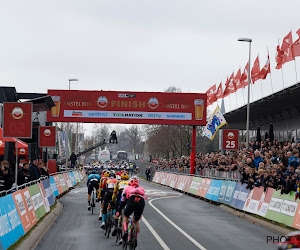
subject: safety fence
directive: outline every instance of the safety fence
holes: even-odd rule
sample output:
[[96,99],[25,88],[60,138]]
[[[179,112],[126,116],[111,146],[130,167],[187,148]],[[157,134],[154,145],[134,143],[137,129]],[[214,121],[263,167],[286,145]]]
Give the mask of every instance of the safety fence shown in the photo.
[[[235,180],[237,181],[241,179],[241,175],[239,171],[237,170],[231,171],[220,171],[213,168],[208,168],[198,169],[196,168],[195,170],[195,174],[199,176],[204,177],[215,179],[224,179]],[[160,169],[159,171],[165,172],[176,173],[186,174],[190,174],[190,168],[186,168],[182,167],[183,168],[168,168]]]
[[55,202],[56,197],[63,194],[68,190],[82,181],[86,175],[85,170],[73,170],[75,171],[57,173],[47,178],[40,179],[37,181],[29,183],[26,186],[22,185],[12,191],[15,191],[0,198],[0,250],[9,248],[12,245],[22,236],[26,234],[42,217],[50,211],[51,207]]
[[269,188],[265,191],[263,187],[256,187],[251,190],[246,188],[248,184],[242,184],[238,182],[227,180],[219,180],[195,176],[157,171],[154,176],[153,181],[154,182],[200,197],[213,201],[226,204],[234,208],[254,214],[258,215],[273,221],[284,224],[290,227],[300,229],[300,210],[299,199],[296,199],[295,192],[291,192],[288,194],[281,194],[280,190],[277,191],[272,188]]

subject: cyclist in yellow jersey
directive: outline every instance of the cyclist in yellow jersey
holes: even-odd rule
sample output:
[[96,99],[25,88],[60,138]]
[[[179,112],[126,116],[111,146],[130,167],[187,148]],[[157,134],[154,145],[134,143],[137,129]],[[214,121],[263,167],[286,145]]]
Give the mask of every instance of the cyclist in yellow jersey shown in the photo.
[[[115,184],[114,193],[112,199],[113,202],[115,202],[115,207],[117,212],[119,211],[119,207],[121,198],[123,191],[128,185],[128,183],[129,177],[127,173],[123,173],[121,176],[121,181],[120,181]],[[117,231],[118,220],[118,216],[116,216],[115,219],[115,225],[114,229],[112,233],[112,236],[115,236]]]

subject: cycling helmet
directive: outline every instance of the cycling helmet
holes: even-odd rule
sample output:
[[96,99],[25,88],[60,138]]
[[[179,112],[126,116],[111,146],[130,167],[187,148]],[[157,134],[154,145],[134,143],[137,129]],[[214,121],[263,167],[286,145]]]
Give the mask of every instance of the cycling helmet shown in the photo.
[[110,173],[110,171],[105,171],[104,175],[105,177],[109,177]]
[[119,180],[121,180],[121,176],[120,175],[116,175],[116,179]]
[[137,178],[131,178],[128,184],[130,186],[137,186],[135,187],[139,186],[139,179]]
[[129,178],[128,174],[126,173],[122,173],[121,178],[123,180],[128,180]]
[[97,171],[96,170],[92,170],[91,173],[92,174],[97,174]]
[[114,174],[115,174],[115,170],[111,170],[110,172]]
[[115,173],[110,173],[109,176],[109,178],[116,178],[116,177]]

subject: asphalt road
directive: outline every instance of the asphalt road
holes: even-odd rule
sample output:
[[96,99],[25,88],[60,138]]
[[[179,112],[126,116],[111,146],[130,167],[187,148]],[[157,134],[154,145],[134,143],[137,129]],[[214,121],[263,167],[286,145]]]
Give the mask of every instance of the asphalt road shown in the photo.
[[[277,234],[248,221],[227,213],[221,210],[217,206],[201,200],[176,192],[169,188],[147,183],[143,181],[142,185],[145,189],[149,198],[146,203],[144,214],[144,218],[141,224],[141,231],[138,241],[138,249],[152,250],[157,249],[241,249],[276,249],[276,246],[266,243],[267,236],[276,236]],[[87,209],[87,188],[84,183],[81,186],[73,190],[60,199],[64,206],[62,213],[46,234],[36,249],[63,250],[70,249],[74,250],[79,249],[123,249],[117,244],[114,238],[106,238],[98,220],[98,213],[93,215]]]

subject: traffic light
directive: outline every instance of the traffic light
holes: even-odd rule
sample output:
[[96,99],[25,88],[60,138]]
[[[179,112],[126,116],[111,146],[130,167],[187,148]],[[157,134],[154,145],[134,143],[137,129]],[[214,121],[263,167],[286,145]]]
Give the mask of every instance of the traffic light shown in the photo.
[[117,131],[112,131],[112,132],[109,139],[109,143],[116,144],[118,143],[116,132]]

